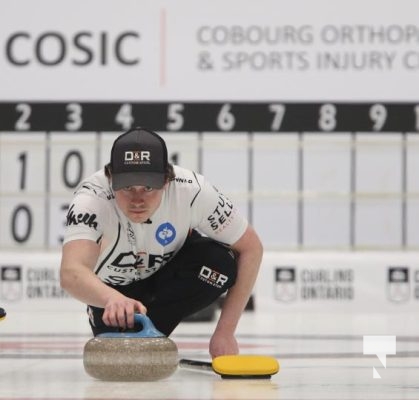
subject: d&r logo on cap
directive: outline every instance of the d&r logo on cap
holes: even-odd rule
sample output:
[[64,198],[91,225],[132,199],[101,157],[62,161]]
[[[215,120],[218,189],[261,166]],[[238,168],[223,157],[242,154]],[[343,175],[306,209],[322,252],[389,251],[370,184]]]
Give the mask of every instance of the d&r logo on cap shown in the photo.
[[150,152],[148,151],[126,151],[124,160],[126,164],[150,164]]

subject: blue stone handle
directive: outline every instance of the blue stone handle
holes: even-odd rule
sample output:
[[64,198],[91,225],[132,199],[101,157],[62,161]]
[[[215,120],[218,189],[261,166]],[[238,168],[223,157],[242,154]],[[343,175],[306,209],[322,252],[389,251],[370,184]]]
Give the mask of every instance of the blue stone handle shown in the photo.
[[97,335],[97,337],[108,338],[147,338],[162,337],[166,337],[163,333],[157,330],[152,322],[149,317],[143,314],[137,313],[134,316],[134,322],[142,325],[142,329],[137,332],[108,332],[102,333]]

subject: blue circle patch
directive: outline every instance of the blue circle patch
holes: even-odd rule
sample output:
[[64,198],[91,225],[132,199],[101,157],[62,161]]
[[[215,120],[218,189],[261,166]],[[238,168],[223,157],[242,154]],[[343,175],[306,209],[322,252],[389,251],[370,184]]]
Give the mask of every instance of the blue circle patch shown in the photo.
[[176,235],[176,231],[173,225],[168,222],[162,224],[157,228],[156,235],[155,234],[156,239],[161,245],[165,246],[169,244],[175,239]]

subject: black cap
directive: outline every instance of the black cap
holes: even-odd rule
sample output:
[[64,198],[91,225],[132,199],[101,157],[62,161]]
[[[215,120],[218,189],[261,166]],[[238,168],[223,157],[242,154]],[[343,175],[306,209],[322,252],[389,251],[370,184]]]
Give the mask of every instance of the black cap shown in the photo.
[[167,149],[164,141],[157,133],[138,127],[125,132],[114,141],[111,154],[112,188],[118,190],[130,186],[148,186],[158,189],[164,187],[168,162]]

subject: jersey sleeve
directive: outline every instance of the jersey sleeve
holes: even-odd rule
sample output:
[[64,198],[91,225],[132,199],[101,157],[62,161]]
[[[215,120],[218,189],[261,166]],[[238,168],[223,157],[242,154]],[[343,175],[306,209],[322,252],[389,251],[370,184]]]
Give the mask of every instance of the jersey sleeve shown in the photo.
[[103,233],[106,220],[108,213],[106,211],[107,207],[106,203],[103,199],[87,193],[79,193],[74,198],[69,208],[66,219],[66,223],[64,233],[64,244],[72,240],[85,239],[98,242]]
[[194,202],[193,206],[196,217],[196,224],[195,228],[206,235],[216,240],[230,245],[236,242],[244,233],[248,225],[248,222],[229,198],[219,191],[209,182],[202,178],[201,186],[201,190]]

